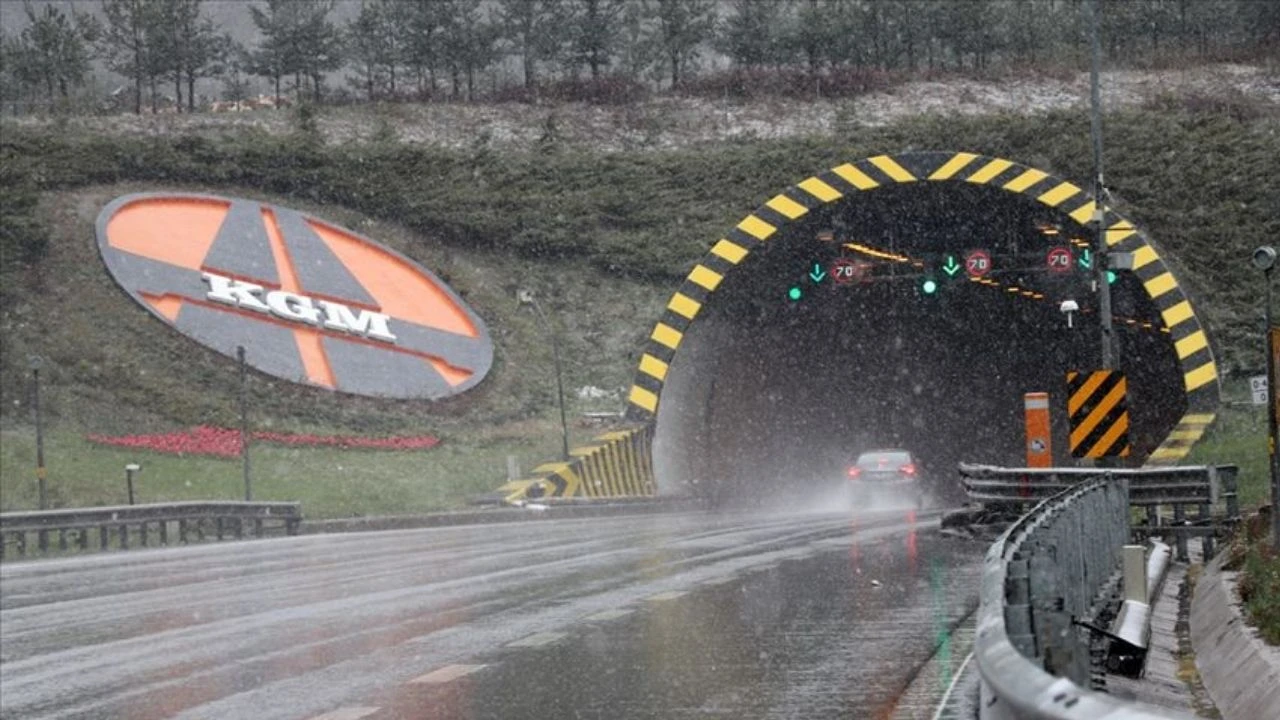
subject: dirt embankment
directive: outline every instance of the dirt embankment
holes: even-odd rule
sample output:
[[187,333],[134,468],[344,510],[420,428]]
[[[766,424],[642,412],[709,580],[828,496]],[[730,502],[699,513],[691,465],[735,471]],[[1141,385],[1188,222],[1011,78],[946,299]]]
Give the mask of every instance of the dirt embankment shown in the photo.
[[[622,106],[605,106],[576,103],[552,105],[439,103],[322,108],[316,123],[325,141],[334,144],[379,137],[457,148],[486,146],[512,150],[529,149],[549,140],[594,151],[669,149],[710,141],[827,135],[847,129],[888,125],[914,115],[1032,114],[1088,106],[1088,72],[1064,76],[1027,76],[990,80],[953,78],[942,81],[912,81],[856,98],[801,100],[775,98],[746,101],[666,96]],[[1203,106],[1249,113],[1280,113],[1280,69],[1230,64],[1218,64],[1178,70],[1118,70],[1102,74],[1103,102],[1106,110],[1171,105]],[[188,133],[211,134],[251,130],[281,134],[295,127],[294,113],[263,109],[248,112],[186,115],[121,115],[73,118],[64,122],[91,130],[137,135]],[[44,118],[29,117],[8,121],[28,125],[52,123]]]

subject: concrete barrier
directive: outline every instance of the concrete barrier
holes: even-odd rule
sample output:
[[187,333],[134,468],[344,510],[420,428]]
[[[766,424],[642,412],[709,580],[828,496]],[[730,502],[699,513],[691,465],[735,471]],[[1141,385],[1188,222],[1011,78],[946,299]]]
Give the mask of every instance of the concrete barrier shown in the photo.
[[1224,720],[1280,720],[1280,648],[1267,645],[1244,619],[1236,586],[1237,573],[1223,570],[1224,553],[1210,563],[1197,584],[1191,607],[1190,632],[1196,655],[1196,664],[1205,687]]

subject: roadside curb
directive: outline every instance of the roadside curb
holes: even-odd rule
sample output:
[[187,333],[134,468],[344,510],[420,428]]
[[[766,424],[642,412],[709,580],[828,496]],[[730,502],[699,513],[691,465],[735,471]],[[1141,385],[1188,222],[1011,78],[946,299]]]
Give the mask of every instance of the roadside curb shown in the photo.
[[1236,584],[1238,574],[1221,569],[1227,554],[1223,552],[1208,565],[1197,583],[1191,607],[1190,632],[1197,667],[1205,687],[1224,720],[1257,720],[1280,717],[1280,650],[1266,645],[1254,629],[1246,624],[1241,612]]
[[547,504],[415,515],[380,516],[301,521],[299,535],[415,529],[480,524],[649,514],[701,510],[702,502],[684,498],[672,498],[662,500],[621,502]]

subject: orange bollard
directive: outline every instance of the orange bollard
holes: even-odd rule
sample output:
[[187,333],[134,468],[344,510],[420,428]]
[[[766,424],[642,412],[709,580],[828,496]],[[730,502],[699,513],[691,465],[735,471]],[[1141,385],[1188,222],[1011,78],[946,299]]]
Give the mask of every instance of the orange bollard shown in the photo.
[[1024,399],[1026,434],[1026,466],[1033,468],[1047,468],[1053,466],[1053,456],[1051,442],[1051,432],[1049,402],[1049,394],[1042,392],[1026,393]]

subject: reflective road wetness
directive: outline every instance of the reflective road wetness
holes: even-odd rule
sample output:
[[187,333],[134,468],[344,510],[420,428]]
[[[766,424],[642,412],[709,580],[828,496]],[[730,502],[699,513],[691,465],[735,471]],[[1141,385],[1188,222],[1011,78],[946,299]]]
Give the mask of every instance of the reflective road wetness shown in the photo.
[[370,718],[889,717],[902,690],[958,623],[975,607],[983,544],[940,537],[935,516],[891,511],[854,520],[842,515],[655,515],[307,537],[6,564],[0,570],[0,713],[6,718]]

